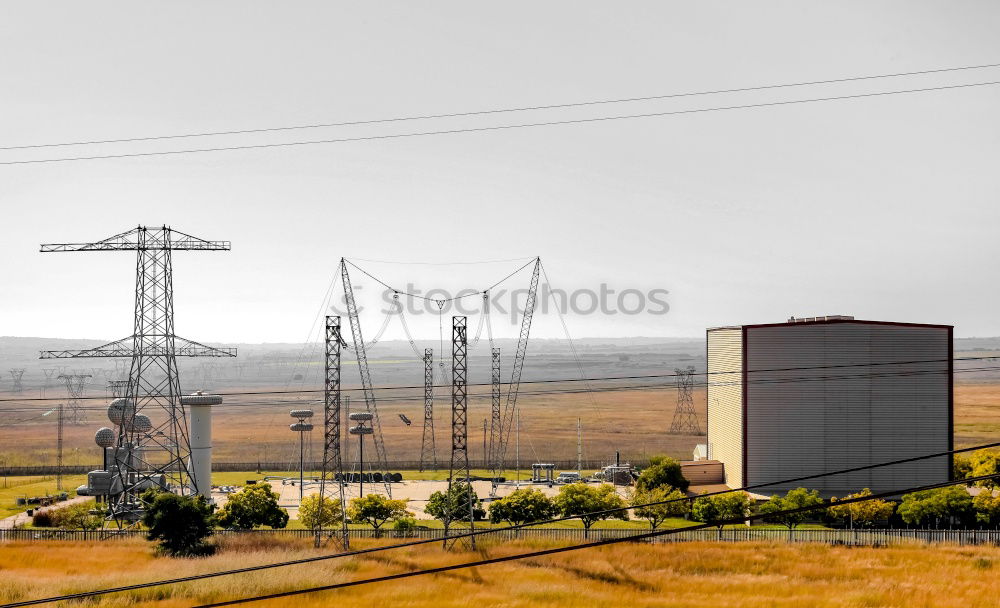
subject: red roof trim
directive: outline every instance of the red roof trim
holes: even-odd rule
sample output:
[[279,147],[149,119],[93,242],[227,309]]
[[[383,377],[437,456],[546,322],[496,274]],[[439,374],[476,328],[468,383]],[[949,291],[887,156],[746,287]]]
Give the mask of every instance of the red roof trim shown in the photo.
[[951,330],[955,326],[949,325],[900,322],[839,319],[833,319],[829,320],[808,321],[773,323],[744,325],[743,328],[748,329],[770,327],[798,326],[828,324],[853,324],[908,327],[926,328],[947,329]]

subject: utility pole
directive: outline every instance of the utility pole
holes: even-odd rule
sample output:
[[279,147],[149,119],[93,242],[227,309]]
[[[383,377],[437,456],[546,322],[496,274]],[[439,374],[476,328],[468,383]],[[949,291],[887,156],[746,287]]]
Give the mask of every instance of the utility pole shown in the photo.
[[581,476],[582,466],[582,420],[578,416],[577,425],[577,474]]

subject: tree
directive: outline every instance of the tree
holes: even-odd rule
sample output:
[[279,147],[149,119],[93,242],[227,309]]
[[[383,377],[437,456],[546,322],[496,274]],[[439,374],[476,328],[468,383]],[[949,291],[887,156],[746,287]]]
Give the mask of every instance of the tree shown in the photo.
[[351,499],[348,509],[348,515],[352,521],[366,523],[372,526],[378,536],[380,527],[388,521],[412,515],[407,509],[408,499],[393,499],[377,494],[368,494],[367,496]]
[[478,496],[470,484],[463,482],[454,482],[446,492],[436,491],[430,497],[424,511],[429,515],[443,522],[446,530],[450,527],[451,522],[458,521],[470,522],[469,503],[471,499],[473,506],[472,516],[478,519],[485,517],[486,511],[479,506],[480,502]]
[[299,520],[306,528],[313,529],[321,527],[329,527],[341,522],[343,515],[341,500],[328,497],[322,497],[318,494],[311,494],[302,500],[299,510]]
[[739,521],[748,518],[751,512],[753,501],[746,492],[728,492],[728,493],[709,496],[702,496],[697,498],[692,505],[691,517],[697,521],[717,526],[720,539],[723,526],[727,523]]
[[[847,522],[850,526],[864,528],[874,526],[877,522],[887,520],[892,516],[895,510],[894,503],[880,499],[872,499],[848,504],[833,504],[827,510],[830,517],[842,522]],[[859,492],[846,496],[845,499],[860,498],[872,495],[870,489],[865,488]],[[835,503],[839,500],[835,497],[831,499],[831,503]]]
[[954,479],[959,480],[969,477],[972,471],[973,465],[971,457],[964,454],[955,454],[953,457],[953,473]]
[[566,517],[578,516],[585,528],[585,537],[589,536],[589,530],[593,524],[599,521],[612,518],[628,521],[629,517],[625,502],[617,493],[613,484],[603,483],[597,486],[589,485],[583,482],[576,482],[562,486],[553,503],[560,514]]
[[972,505],[975,512],[977,522],[983,525],[997,527],[1000,523],[1000,496],[994,496],[990,490],[984,490],[973,498]]
[[180,496],[172,493],[148,490],[141,496],[145,509],[142,523],[148,530],[146,539],[159,541],[160,550],[172,556],[188,556],[205,555],[212,552],[212,546],[205,543],[205,539],[212,534],[213,525],[212,516],[212,507],[205,498],[199,495],[191,496]]
[[939,526],[942,521],[946,519],[951,523],[968,523],[973,514],[972,499],[964,486],[949,486],[941,488],[914,492],[903,496],[898,512],[905,523],[913,525]]
[[643,470],[636,481],[636,490],[645,491],[664,486],[685,491],[689,488],[689,481],[685,479],[679,462],[666,456],[655,456],[650,459],[650,466]]
[[246,530],[267,525],[272,528],[283,528],[287,525],[289,517],[287,511],[278,504],[279,495],[266,483],[254,483],[246,486],[240,491],[230,495],[227,502],[220,511],[217,518],[220,526],[229,529],[239,529]]
[[[789,510],[812,507],[817,507],[823,504],[818,491],[799,487],[788,491],[785,496],[774,495],[759,507],[758,512],[764,516],[763,520],[768,523],[777,523],[787,527],[790,535],[795,528],[809,518],[815,512],[807,511],[801,511],[793,513],[781,513]],[[817,514],[820,509],[816,509]]]
[[1000,483],[997,478],[1000,477],[1000,456],[996,451],[983,449],[973,452],[970,458],[971,471],[965,477],[970,477],[993,476],[992,478],[983,480],[976,482],[976,486],[992,489],[996,488]]
[[638,490],[633,494],[631,504],[636,507],[633,512],[637,517],[645,519],[649,522],[652,529],[656,528],[668,519],[674,517],[683,517],[690,512],[690,501],[686,499],[686,495],[681,491],[668,486],[661,486],[652,489],[644,490]]
[[552,518],[557,512],[555,505],[541,490],[525,488],[516,490],[507,496],[493,501],[489,508],[490,520],[495,523],[505,521],[513,525],[520,525],[533,522],[541,521]]

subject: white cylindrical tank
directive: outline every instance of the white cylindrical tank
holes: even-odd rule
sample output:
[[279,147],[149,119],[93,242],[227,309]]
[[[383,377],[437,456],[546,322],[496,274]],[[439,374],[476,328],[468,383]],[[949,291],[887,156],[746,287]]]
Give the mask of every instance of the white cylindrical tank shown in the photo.
[[193,395],[183,396],[181,401],[183,405],[189,408],[190,420],[191,472],[193,476],[193,484],[195,492],[207,498],[211,496],[212,431],[212,406],[222,404],[222,396],[206,394],[199,392]]

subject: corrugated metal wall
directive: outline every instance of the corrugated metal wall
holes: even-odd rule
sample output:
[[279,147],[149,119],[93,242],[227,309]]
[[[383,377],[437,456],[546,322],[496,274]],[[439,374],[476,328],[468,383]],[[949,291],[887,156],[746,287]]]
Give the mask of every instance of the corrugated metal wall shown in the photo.
[[[911,457],[950,449],[951,344],[948,328],[838,322],[747,327],[747,483],[754,484]],[[943,458],[791,484],[818,489],[825,495],[842,495],[868,487],[877,493],[949,479],[950,459]],[[788,490],[787,486],[777,486],[762,493]],[[844,366],[809,370],[787,368]],[[936,360],[928,363],[905,363],[901,362]]]
[[741,328],[720,328],[707,331],[708,383],[707,391],[708,411],[708,429],[709,459],[718,460],[724,463],[725,483],[731,487],[742,487],[742,457],[743,451],[742,428],[742,371],[743,361]]

